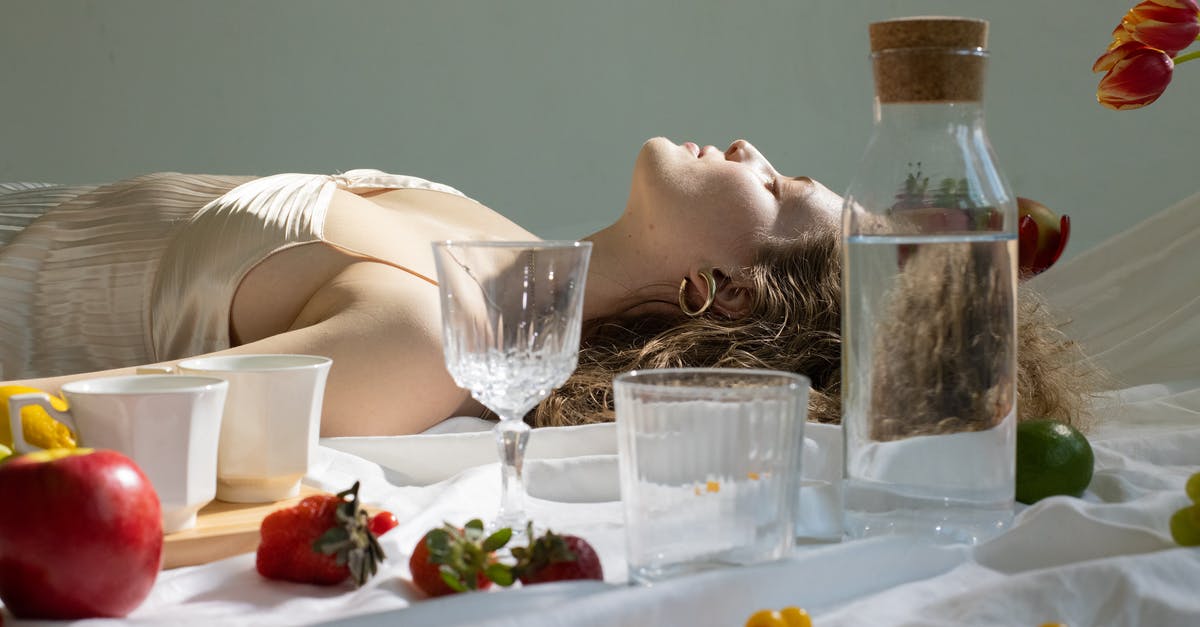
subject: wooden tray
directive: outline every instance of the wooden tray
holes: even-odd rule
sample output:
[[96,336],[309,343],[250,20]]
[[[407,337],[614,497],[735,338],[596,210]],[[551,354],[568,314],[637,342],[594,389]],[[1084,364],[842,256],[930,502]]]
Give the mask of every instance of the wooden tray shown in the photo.
[[196,527],[164,535],[163,569],[202,564],[256,550],[259,542],[259,531],[262,520],[273,511],[294,505],[307,496],[324,493],[317,489],[302,485],[298,496],[278,502],[261,504],[238,504],[214,500],[199,511]]

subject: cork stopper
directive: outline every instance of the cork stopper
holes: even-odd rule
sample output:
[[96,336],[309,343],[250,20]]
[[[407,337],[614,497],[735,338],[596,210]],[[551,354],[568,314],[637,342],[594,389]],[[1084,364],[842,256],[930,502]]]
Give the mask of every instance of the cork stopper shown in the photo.
[[972,18],[937,16],[921,16],[895,19],[869,24],[869,32],[872,52],[891,49],[928,47],[962,49],[986,48],[988,21]]
[[882,103],[981,101],[986,56],[987,22],[981,19],[935,16],[925,16],[895,19],[869,24],[869,31],[877,96]]

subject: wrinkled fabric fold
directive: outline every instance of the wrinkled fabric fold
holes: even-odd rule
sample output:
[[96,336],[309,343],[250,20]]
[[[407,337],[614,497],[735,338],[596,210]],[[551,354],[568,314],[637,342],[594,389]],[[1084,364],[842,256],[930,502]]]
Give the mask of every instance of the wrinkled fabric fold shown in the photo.
[[1200,300],[1195,273],[1200,266],[1200,192],[1185,199],[1031,280],[1029,285],[1045,296],[1050,306],[1070,319],[1063,331],[1082,344],[1085,351],[1123,387],[1200,378]]

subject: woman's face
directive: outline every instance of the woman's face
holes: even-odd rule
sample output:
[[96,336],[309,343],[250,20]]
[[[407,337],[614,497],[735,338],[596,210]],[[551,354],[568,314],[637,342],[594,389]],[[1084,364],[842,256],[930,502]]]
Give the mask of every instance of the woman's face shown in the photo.
[[686,142],[678,145],[662,137],[649,140],[643,145],[635,164],[627,217],[632,218],[662,246],[693,257],[697,256],[717,267],[742,267],[750,265],[759,249],[770,240],[788,239],[817,226],[832,226],[839,221],[842,198],[811,178],[782,176],[753,145],[744,140],[736,140],[725,150]]

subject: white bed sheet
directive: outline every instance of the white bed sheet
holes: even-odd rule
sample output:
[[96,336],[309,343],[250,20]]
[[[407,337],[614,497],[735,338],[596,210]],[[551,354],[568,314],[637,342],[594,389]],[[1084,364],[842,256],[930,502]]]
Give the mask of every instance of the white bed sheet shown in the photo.
[[[464,419],[441,426],[441,432],[406,437],[325,439],[306,482],[335,490],[362,479],[362,497],[395,512],[403,524],[381,539],[389,557],[380,574],[362,589],[314,587],[265,581],[255,573],[252,553],[201,566],[162,572],[148,601],[124,621],[87,621],[96,624],[172,624],[286,625],[330,622],[348,625],[740,625],[756,608],[806,607],[817,625],[1035,625],[1050,621],[1082,625],[1200,625],[1200,548],[1176,547],[1168,533],[1169,515],[1188,502],[1182,487],[1188,475],[1200,468],[1200,194],[1035,280],[1052,303],[1074,317],[1069,329],[1113,375],[1114,389],[1097,400],[1097,422],[1090,435],[1096,454],[1096,475],[1083,499],[1056,497],[1019,511],[1013,530],[979,547],[921,545],[902,538],[805,544],[792,559],[763,566],[715,571],[649,587],[627,587],[612,424],[535,430],[526,469],[531,516],[558,531],[581,534],[596,546],[606,569],[606,582],[566,583],[424,601],[408,584],[407,556],[424,531],[443,522],[491,516],[498,504],[499,471],[490,434],[476,430],[487,424]],[[837,428],[809,425],[805,473],[811,477],[835,477],[840,463]],[[808,498],[807,507],[816,532],[824,522],[820,498]]]
[[[565,584],[428,601],[409,587],[406,561],[412,546],[425,530],[445,520],[457,522],[494,513],[499,472],[495,462],[471,467],[424,487],[395,485],[394,469],[324,445],[310,476],[311,484],[335,490],[361,478],[363,497],[394,511],[404,523],[381,539],[390,558],[379,575],[363,589],[323,588],[268,582],[255,574],[252,553],[203,566],[164,571],[147,602],[125,621],[87,621],[96,624],[179,624],[286,625],[328,622],[349,625],[738,625],[756,608],[798,605],[810,610],[817,625],[1034,625],[1057,620],[1073,625],[1183,625],[1200,623],[1200,596],[1194,592],[1200,577],[1200,549],[1175,547],[1166,531],[1170,513],[1187,503],[1182,484],[1189,473],[1199,470],[1200,430],[1185,420],[1126,431],[1105,423],[1092,441],[1097,454],[1097,474],[1084,499],[1057,497],[1020,511],[1014,530],[980,547],[919,545],[902,538],[804,545],[791,560],[763,566],[712,572],[646,588],[625,585],[621,511],[616,496],[615,455],[595,454],[531,460],[528,473],[531,515],[559,531],[584,535],[596,546],[606,569],[606,582]],[[490,433],[475,433],[451,440],[423,435],[376,442],[388,455],[414,445],[451,455],[473,447],[491,451]],[[612,426],[603,424],[574,435],[599,440]],[[1144,399],[1161,399],[1166,390],[1141,389]]]

